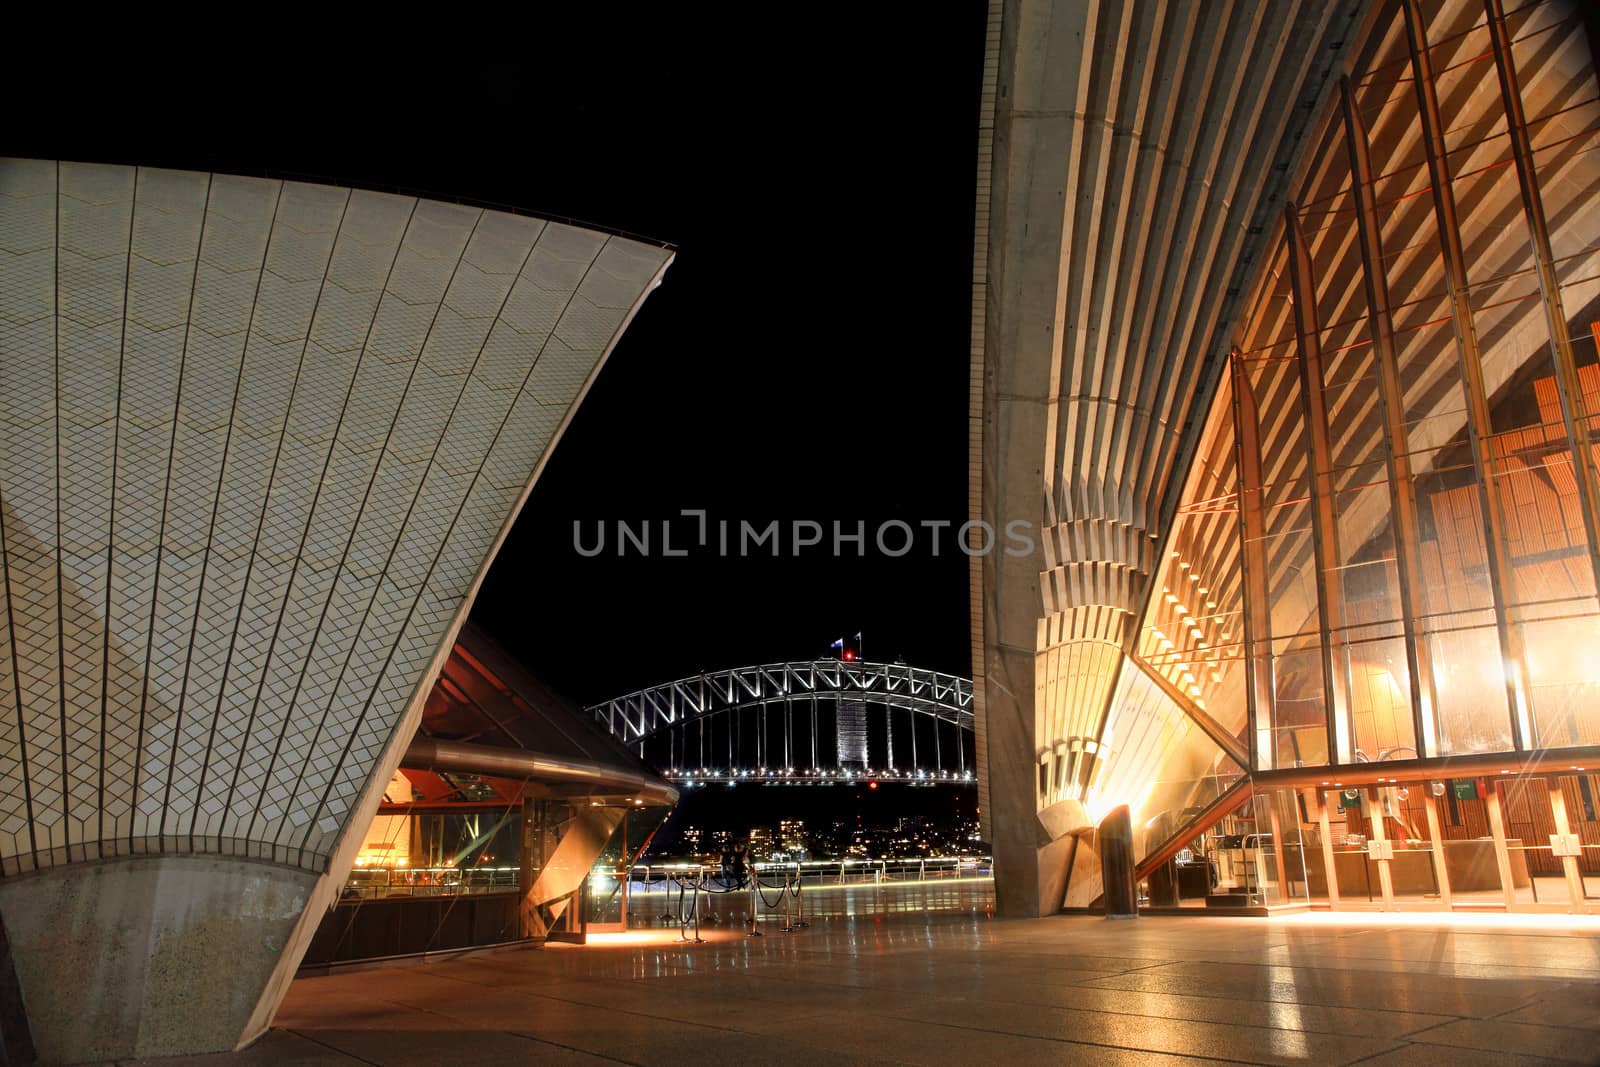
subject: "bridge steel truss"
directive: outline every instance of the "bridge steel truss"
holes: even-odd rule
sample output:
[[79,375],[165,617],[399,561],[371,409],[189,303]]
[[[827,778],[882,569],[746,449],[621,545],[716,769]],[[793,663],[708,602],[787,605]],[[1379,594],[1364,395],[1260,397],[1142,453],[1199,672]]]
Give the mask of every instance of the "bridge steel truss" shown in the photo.
[[[659,768],[666,777],[685,781],[768,780],[803,781],[874,777],[933,780],[971,780],[973,770],[968,751],[973,729],[972,680],[909,665],[824,659],[746,666],[695,675],[625,694],[586,709],[615,737],[647,756],[647,744],[666,736],[666,765]],[[884,767],[870,767],[865,760],[826,760],[818,748],[820,704],[835,704],[836,725],[847,715],[864,722],[862,709],[879,708],[888,717]],[[715,742],[708,762],[704,728],[719,716],[726,716],[723,741]],[[909,712],[913,729],[901,736],[898,757],[892,711]],[[918,745],[917,716],[933,720],[932,744]],[[700,724],[698,753],[691,753],[686,731]],[[953,746],[943,739],[939,723],[953,724],[957,732]],[[781,738],[776,736],[766,712],[782,712]],[[796,714],[809,714],[810,723],[794,724]],[[743,756],[753,749],[754,761]]]

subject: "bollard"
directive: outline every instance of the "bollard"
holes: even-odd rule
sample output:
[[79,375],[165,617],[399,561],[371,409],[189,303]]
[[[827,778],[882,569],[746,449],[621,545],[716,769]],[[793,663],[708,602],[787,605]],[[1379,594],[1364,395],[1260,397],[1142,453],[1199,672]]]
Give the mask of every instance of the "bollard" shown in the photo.
[[1176,907],[1181,905],[1176,862],[1172,860],[1168,860],[1150,872],[1148,879],[1148,887],[1149,903],[1154,906]]
[[1098,834],[1101,856],[1103,891],[1106,918],[1111,919],[1131,919],[1137,917],[1137,888],[1135,874],[1130,809],[1124,804],[1113,810],[1100,824]]

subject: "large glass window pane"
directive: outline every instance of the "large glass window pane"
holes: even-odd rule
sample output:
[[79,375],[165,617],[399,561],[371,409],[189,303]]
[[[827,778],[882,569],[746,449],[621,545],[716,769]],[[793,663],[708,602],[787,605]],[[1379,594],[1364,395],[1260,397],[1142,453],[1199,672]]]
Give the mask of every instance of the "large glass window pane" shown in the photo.
[[1266,567],[1273,660],[1270,665],[1274,705],[1269,716],[1258,710],[1257,759],[1263,768],[1313,765],[1327,762],[1326,725],[1327,705],[1322,666],[1323,649],[1318,608],[1318,579],[1311,506],[1308,448],[1294,362],[1274,359],[1251,365],[1249,375],[1261,414],[1263,476],[1262,517],[1264,535],[1260,553]]
[[1398,905],[1431,905],[1440,903],[1442,896],[1432,839],[1427,819],[1427,784],[1419,782],[1377,789],[1372,811],[1381,813],[1386,839],[1390,844],[1390,870],[1393,895]]
[[1270,729],[1272,766],[1283,768],[1321,765],[1328,762],[1328,749],[1323,706],[1323,663],[1320,642],[1313,642],[1306,648],[1304,638],[1275,639],[1274,670],[1274,691],[1277,713],[1275,722]]
[[1257,792],[1252,798],[1251,811],[1255,826],[1255,835],[1245,841],[1248,860],[1254,868],[1254,877],[1258,884],[1262,903],[1266,905],[1309,904],[1310,899],[1306,868],[1307,858],[1302,837],[1302,823],[1297,795],[1292,790],[1276,789]]
[[1400,636],[1360,640],[1345,647],[1350,658],[1351,710],[1356,759],[1361,762],[1417,758],[1409,680],[1409,671],[1405,640]]
[[1343,906],[1372,905],[1382,903],[1381,880],[1368,848],[1371,831],[1365,812],[1366,801],[1362,789],[1351,788],[1331,791],[1324,796],[1328,806],[1329,832],[1334,862],[1334,872]]
[[1506,675],[1497,628],[1493,624],[1447,631],[1430,635],[1440,748],[1445,755],[1511,750],[1512,742],[1505,698]]
[[1528,697],[1535,738],[1541,748],[1600,744],[1600,671],[1596,670],[1595,658],[1600,652],[1600,620],[1591,615],[1526,623],[1523,628],[1530,681]]

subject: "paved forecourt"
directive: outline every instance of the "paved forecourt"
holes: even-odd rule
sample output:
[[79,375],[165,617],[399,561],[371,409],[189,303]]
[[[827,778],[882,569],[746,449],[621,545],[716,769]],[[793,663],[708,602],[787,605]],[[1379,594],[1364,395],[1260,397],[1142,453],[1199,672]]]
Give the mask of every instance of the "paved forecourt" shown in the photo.
[[1279,919],[1151,918],[1115,923],[1087,916],[1000,922],[971,913],[821,919],[803,933],[749,939],[728,931],[711,931],[704,945],[683,945],[672,931],[603,936],[588,946],[509,951],[296,981],[270,1033],[243,1053],[170,1062],[248,1064],[602,1063],[826,1062],[1154,1064],[1188,1062],[1367,1064],[1593,1063],[1600,1048],[1600,922],[1556,916],[1342,916],[1306,915]]

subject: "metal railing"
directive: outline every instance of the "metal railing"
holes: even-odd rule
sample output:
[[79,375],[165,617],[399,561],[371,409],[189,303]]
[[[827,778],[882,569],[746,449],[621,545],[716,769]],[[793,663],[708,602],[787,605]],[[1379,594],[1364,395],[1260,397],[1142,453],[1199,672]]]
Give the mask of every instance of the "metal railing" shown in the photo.
[[[793,871],[801,883],[808,886],[873,885],[991,876],[993,863],[991,855],[886,859],[849,858],[829,860],[756,862],[749,866],[759,874],[775,876]],[[675,862],[634,864],[628,871],[633,882],[650,884],[698,873],[717,874],[721,869],[719,864]],[[616,878],[618,873],[614,868],[597,868],[594,873]]]
[[[797,884],[809,887],[877,885],[988,877],[992,875],[992,857],[984,855],[889,859],[850,858],[823,860],[756,862],[749,866],[763,878],[788,878],[792,873]],[[357,867],[352,870],[341,895],[345,900],[399,897],[433,897],[516,891],[518,884],[518,866],[455,867]],[[715,876],[722,871],[718,863],[636,863],[627,870],[633,884],[652,885],[695,875]],[[621,878],[620,868],[604,865],[593,868],[590,878],[602,882]]]
[[518,867],[514,866],[462,867],[359,867],[352,869],[341,895],[343,899],[376,899],[390,897],[431,897],[516,891],[518,884]]

